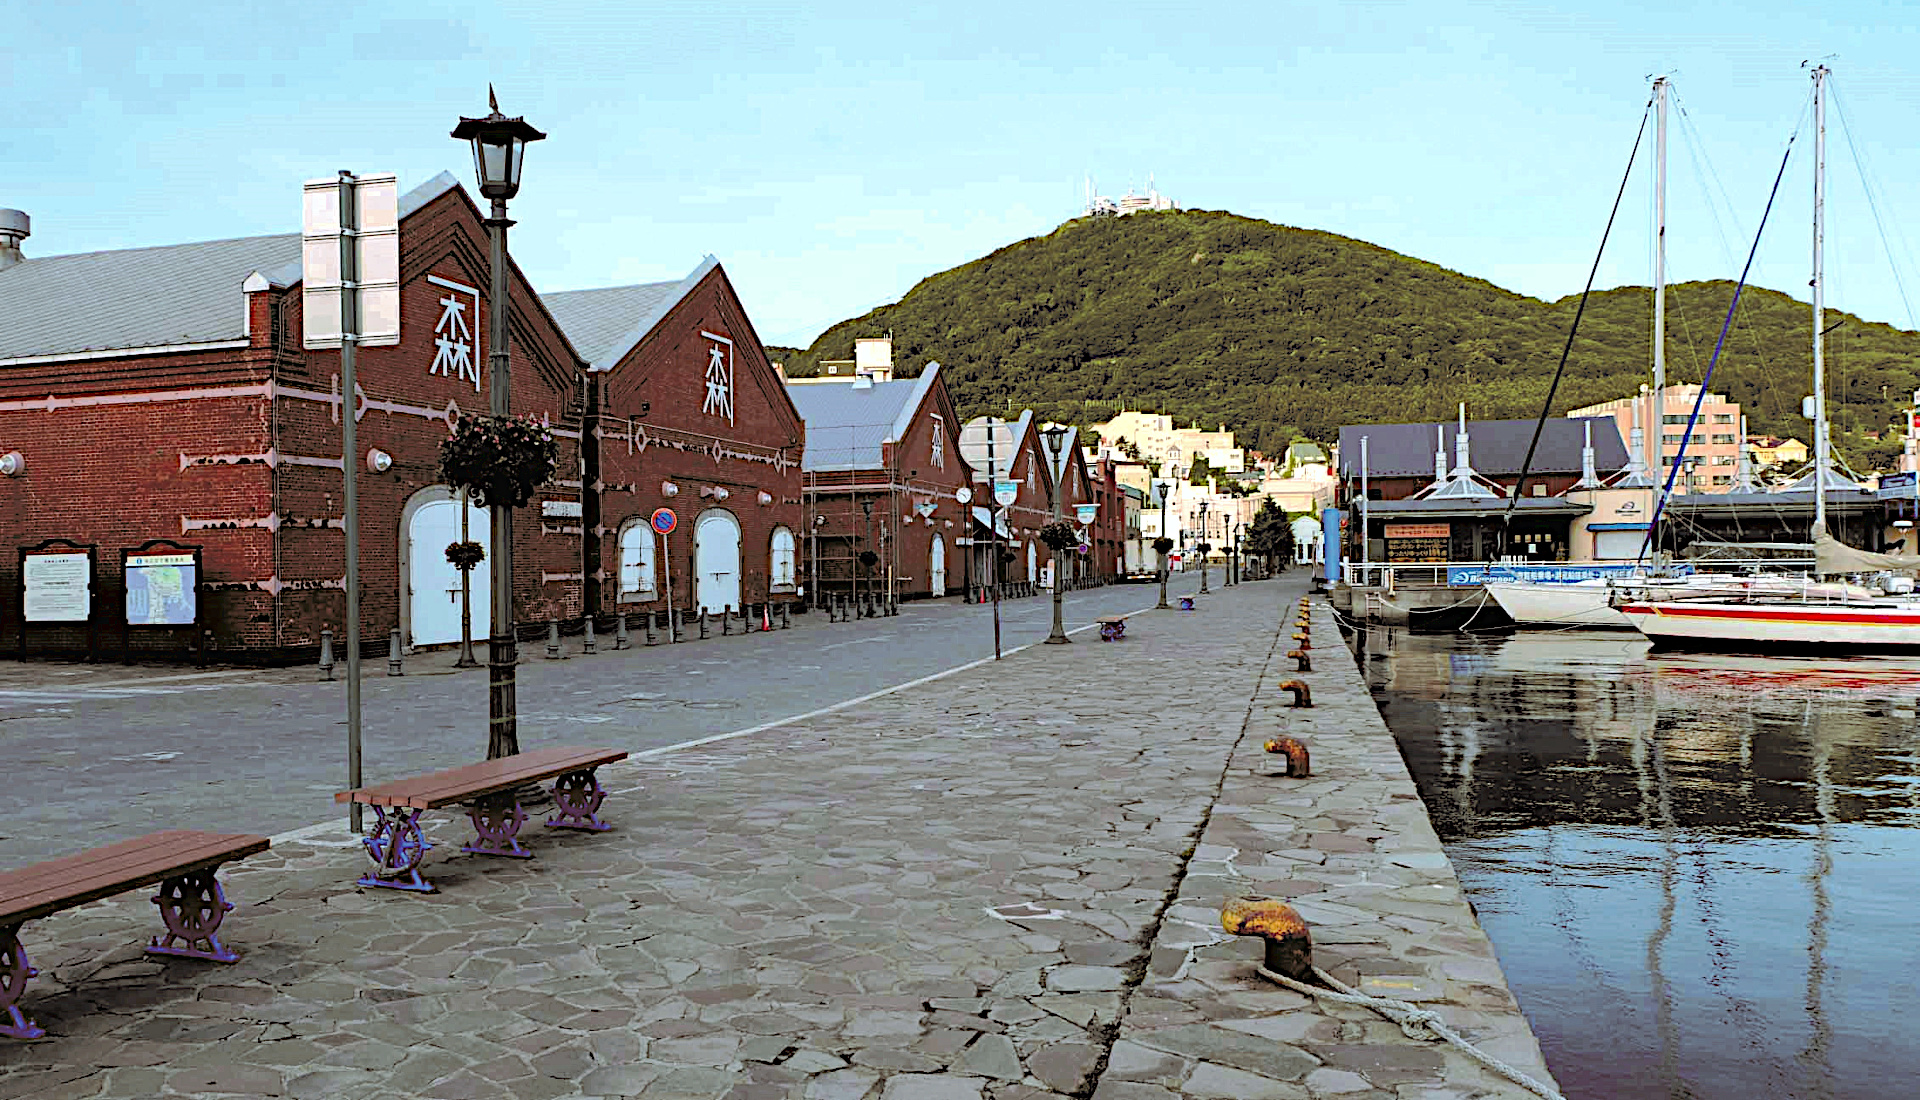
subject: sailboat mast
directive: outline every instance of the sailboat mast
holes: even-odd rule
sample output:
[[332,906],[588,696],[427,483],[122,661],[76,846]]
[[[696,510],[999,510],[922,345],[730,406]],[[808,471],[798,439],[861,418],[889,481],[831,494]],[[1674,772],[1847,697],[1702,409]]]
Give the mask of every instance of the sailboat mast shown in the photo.
[[1814,186],[1811,296],[1812,300],[1812,340],[1815,432],[1816,440],[1814,538],[1825,529],[1827,473],[1830,466],[1830,446],[1824,384],[1823,277],[1825,167],[1825,109],[1824,82],[1829,70],[1821,64],[1813,69]]
[[1652,350],[1653,406],[1648,433],[1649,467],[1657,476],[1664,473],[1662,455],[1666,379],[1664,358],[1666,277],[1667,197],[1668,78],[1661,76],[1654,80],[1656,144],[1653,244],[1653,305]]

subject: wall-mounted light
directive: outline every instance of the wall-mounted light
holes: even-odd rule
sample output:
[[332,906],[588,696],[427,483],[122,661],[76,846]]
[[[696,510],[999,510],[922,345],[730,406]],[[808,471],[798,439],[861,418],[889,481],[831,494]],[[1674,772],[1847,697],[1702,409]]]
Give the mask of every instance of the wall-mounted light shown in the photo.
[[661,486],[662,495],[670,498],[678,495],[679,488],[676,484],[670,481],[664,481]]
[[375,448],[369,450],[366,456],[366,466],[372,473],[381,474],[390,470],[393,464],[393,456],[381,449]]
[[0,457],[0,476],[12,477],[17,476],[24,472],[25,466],[24,456],[18,451],[12,451]]
[[767,492],[762,491],[758,493],[758,503],[762,506],[770,506],[773,502],[773,497]]
[[729,490],[723,487],[715,486],[712,490],[712,495],[715,500],[725,500],[729,498],[730,494]]

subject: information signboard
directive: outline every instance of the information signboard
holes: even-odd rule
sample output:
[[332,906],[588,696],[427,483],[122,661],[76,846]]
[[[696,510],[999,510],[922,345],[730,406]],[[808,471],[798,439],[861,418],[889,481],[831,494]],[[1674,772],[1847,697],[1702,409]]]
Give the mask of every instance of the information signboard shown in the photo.
[[24,620],[31,623],[67,622],[85,622],[91,618],[91,592],[93,556],[89,551],[26,552],[22,560],[22,604]]
[[125,557],[126,622],[133,626],[186,626],[196,624],[198,615],[199,556],[197,550],[171,549],[164,552],[130,553]]

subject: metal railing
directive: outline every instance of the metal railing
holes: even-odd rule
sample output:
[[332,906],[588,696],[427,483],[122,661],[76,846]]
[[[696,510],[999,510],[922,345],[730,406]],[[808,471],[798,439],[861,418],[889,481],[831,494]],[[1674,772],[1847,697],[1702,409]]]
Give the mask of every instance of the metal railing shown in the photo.
[[[1407,586],[1459,587],[1481,583],[1488,574],[1495,580],[1535,579],[1552,583],[1564,583],[1583,579],[1633,575],[1640,567],[1634,563],[1613,561],[1591,562],[1544,562],[1522,558],[1510,558],[1492,562],[1425,562],[1421,563],[1341,562],[1342,578],[1349,587],[1391,590]],[[1811,558],[1777,559],[1769,558],[1684,561],[1671,564],[1671,569],[1677,573],[1751,574],[1763,572],[1806,572],[1815,565]]]

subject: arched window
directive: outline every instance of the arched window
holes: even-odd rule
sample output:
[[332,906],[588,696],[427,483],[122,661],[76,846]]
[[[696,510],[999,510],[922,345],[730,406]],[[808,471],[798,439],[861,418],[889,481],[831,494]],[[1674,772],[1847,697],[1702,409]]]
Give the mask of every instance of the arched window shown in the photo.
[[786,526],[776,526],[772,533],[770,543],[770,568],[771,588],[772,592],[790,592],[795,590],[796,551],[794,534]]
[[646,516],[629,519],[620,530],[618,542],[619,556],[619,583],[618,600],[628,602],[643,602],[657,598],[655,555],[655,535]]

